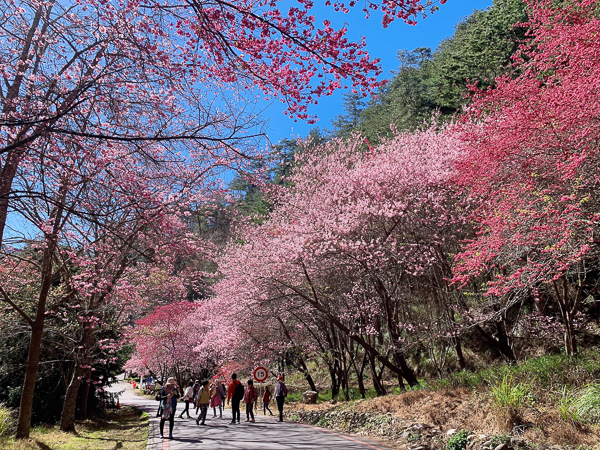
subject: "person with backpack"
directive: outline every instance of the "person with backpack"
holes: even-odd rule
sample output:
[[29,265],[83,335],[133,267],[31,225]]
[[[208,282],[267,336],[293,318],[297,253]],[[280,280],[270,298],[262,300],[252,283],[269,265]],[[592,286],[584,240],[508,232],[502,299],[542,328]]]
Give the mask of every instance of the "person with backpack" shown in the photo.
[[163,387],[157,397],[160,396],[161,405],[162,409],[162,413],[159,427],[160,429],[160,436],[162,440],[164,437],[164,424],[167,419],[169,422],[169,439],[173,439],[173,433],[175,413],[177,405],[177,400],[180,395],[179,388],[174,378],[170,377],[167,382]]
[[247,383],[247,388],[243,400],[246,405],[246,414],[247,418],[246,418],[245,422],[255,422],[254,416],[253,409],[256,405],[258,394],[256,389],[253,385],[253,380],[249,379]]
[[274,396],[276,400],[279,412],[279,422],[283,422],[283,412],[284,400],[288,393],[288,389],[283,381],[283,377],[280,375],[274,389]]
[[234,373],[231,376],[231,382],[229,385],[227,396],[227,405],[231,400],[232,410],[232,419],[231,424],[240,424],[240,402],[244,397],[244,388],[240,381],[236,379],[238,374]]
[[200,408],[200,413],[196,420],[196,425],[205,425],[205,421],[209,405],[210,399],[210,395],[209,380],[203,380],[201,384],[202,385],[198,393],[197,403],[196,404],[197,408]]
[[266,414],[267,409],[272,417],[273,414],[271,410],[270,411],[269,405],[271,397],[271,393],[269,387],[267,386],[266,385],[265,390],[263,396],[263,414],[266,415]]

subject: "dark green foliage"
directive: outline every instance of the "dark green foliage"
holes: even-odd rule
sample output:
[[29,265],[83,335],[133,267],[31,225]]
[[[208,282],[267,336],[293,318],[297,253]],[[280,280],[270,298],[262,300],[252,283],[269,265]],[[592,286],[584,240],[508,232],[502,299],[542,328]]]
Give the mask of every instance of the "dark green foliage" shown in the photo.
[[238,200],[235,205],[237,211],[246,216],[250,216],[260,224],[270,211],[270,205],[265,199],[260,187],[252,180],[251,175],[239,174],[232,181],[229,187],[238,198]]
[[372,144],[377,143],[379,138],[392,135],[391,124],[400,130],[411,129],[423,124],[431,115],[434,108],[431,101],[431,84],[426,72],[426,66],[432,59],[431,48],[418,48],[411,52],[402,50],[397,53],[400,64],[397,75],[372,98],[368,107],[362,113],[359,128]]
[[454,36],[443,41],[435,52],[428,68],[428,74],[431,78],[433,100],[443,113],[451,113],[459,109],[465,102],[467,79],[472,83],[477,82],[479,86],[485,88],[493,85],[495,78],[512,70],[511,57],[525,37],[525,28],[513,26],[517,23],[526,21],[525,5],[522,0],[495,0],[492,7],[485,11],[476,11],[469,17],[458,24]]
[[378,143],[382,137],[392,136],[390,123],[399,130],[412,130],[421,126],[430,119],[434,112],[439,111],[441,121],[446,120],[459,111],[462,105],[468,103],[468,84],[476,84],[484,88],[492,86],[496,77],[513,71],[511,57],[525,36],[525,29],[512,27],[515,23],[527,21],[523,0],[496,0],[489,10],[475,12],[456,26],[455,34],[441,43],[433,54],[429,48],[418,48],[412,51],[401,50],[397,53],[400,65],[395,77],[371,99],[367,108],[362,111],[358,127],[372,144]]
[[469,432],[466,430],[461,430],[452,436],[449,441],[446,448],[448,450],[463,450],[467,447],[468,443],[468,438]]
[[366,106],[366,102],[361,93],[344,93],[344,113],[337,116],[332,122],[334,136],[344,137],[356,130],[360,122],[362,113]]
[[258,162],[245,173],[239,173],[232,181],[229,187],[237,199],[232,206],[236,211],[260,224],[267,218],[271,210],[272,206],[256,181],[256,177],[275,185],[282,186],[289,186],[288,178],[296,164],[294,157],[305,149],[313,149],[325,142],[325,138],[318,127],[314,127],[302,143],[294,139],[284,139],[273,146],[270,157]]

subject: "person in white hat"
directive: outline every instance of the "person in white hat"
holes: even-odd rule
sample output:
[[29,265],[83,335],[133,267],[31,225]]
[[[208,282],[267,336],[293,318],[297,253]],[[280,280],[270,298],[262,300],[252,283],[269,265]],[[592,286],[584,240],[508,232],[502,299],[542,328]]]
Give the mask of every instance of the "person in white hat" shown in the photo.
[[179,388],[174,378],[170,377],[161,390],[159,395],[160,395],[163,411],[160,422],[160,435],[161,439],[164,438],[164,425],[166,420],[169,420],[169,439],[173,439],[173,432],[175,413],[177,405],[177,400],[180,395]]

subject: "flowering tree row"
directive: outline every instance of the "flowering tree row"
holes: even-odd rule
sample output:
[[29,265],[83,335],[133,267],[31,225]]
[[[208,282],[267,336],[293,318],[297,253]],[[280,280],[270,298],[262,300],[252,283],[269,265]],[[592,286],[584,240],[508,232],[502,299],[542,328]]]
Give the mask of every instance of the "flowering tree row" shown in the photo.
[[516,352],[541,343],[538,338],[562,339],[567,355],[577,355],[577,335],[586,327],[580,312],[586,298],[596,298],[599,208],[597,198],[598,173],[600,44],[596,38],[600,30],[593,0],[558,6],[541,1],[529,4],[529,39],[515,56],[515,73],[498,79],[496,88],[475,92],[473,102],[457,124],[409,133],[401,133],[373,148],[358,134],[344,141],[338,140],[299,155],[287,189],[267,187],[274,209],[263,225],[245,225],[219,262],[222,278],[208,307],[226,311],[226,319],[211,331],[220,337],[237,336],[242,343],[229,357],[248,359],[250,348],[255,361],[283,357],[303,370],[305,358],[321,358],[330,369],[333,387],[346,384],[349,370],[355,372],[360,381],[367,366],[376,389],[382,394],[381,374],[384,369],[396,374],[401,385],[417,383],[415,373],[424,359],[441,374],[452,360],[463,369],[466,363],[462,347],[466,344],[474,351],[492,351],[514,362]]

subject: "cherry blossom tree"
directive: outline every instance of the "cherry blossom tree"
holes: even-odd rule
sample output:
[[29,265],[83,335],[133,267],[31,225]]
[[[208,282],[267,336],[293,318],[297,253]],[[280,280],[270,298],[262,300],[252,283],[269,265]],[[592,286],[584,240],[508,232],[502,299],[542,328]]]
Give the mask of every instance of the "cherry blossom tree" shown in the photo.
[[[322,321],[329,325],[320,329],[318,337],[330,336],[330,349],[341,349],[340,333],[362,348],[370,361],[373,374],[380,374],[384,366],[412,385],[418,383],[406,360],[405,351],[420,341],[407,331],[409,322],[421,324],[423,334],[429,334],[427,325],[435,321],[441,329],[435,334],[441,340],[453,343],[459,353],[460,349],[448,291],[454,292],[447,282],[451,277],[449,252],[456,253],[460,227],[465,225],[460,200],[446,184],[453,173],[453,164],[461,151],[461,141],[451,128],[438,133],[434,128],[421,132],[400,134],[375,149],[369,149],[358,135],[348,142],[335,141],[315,152],[305,152],[297,163],[297,172],[289,179],[292,187],[273,193],[275,208],[263,226],[246,226],[241,235],[242,244],[233,244],[220,264],[224,278],[216,287],[217,298],[234,310],[241,303],[256,316],[279,317],[298,336],[315,333],[314,325]],[[410,304],[427,305],[435,319],[416,314]],[[342,358],[349,353],[336,350],[342,379],[348,363]],[[293,315],[308,318],[305,322],[290,319]],[[382,383],[378,391],[385,393]]]
[[[14,200],[22,217],[38,229],[42,239],[41,254],[25,258],[18,253],[7,253],[4,258],[9,267],[28,266],[40,288],[30,293],[33,308],[25,309],[14,298],[10,286],[2,287],[3,301],[16,310],[32,329],[19,418],[19,432],[28,433],[39,354],[47,315],[56,313],[65,304],[79,304],[82,309],[74,319],[80,330],[76,366],[68,386],[61,425],[64,430],[73,430],[75,405],[82,372],[92,363],[100,324],[107,321],[100,316],[110,303],[114,310],[123,310],[123,301],[132,304],[137,297],[130,295],[139,285],[121,283],[124,277],[131,279],[132,265],[138,270],[147,266],[172,270],[173,262],[182,255],[196,254],[200,257],[210,250],[210,245],[203,245],[176,216],[188,201],[202,201],[207,180],[203,176],[214,161],[206,161],[204,165],[192,164],[182,157],[158,165],[150,160],[161,161],[167,156],[161,146],[144,145],[144,155],[131,151],[128,145],[118,143],[99,147],[92,139],[79,153],[66,151],[60,140],[52,148],[44,150],[43,156],[29,154],[18,171],[17,184],[31,194]],[[193,273],[199,279],[201,274]]]
[[518,76],[500,78],[496,89],[479,92],[464,124],[466,152],[456,179],[479,204],[474,217],[480,231],[459,256],[457,281],[464,283],[481,275],[489,280],[482,286],[489,298],[506,299],[503,310],[528,298],[556,301],[562,318],[565,350],[568,355],[577,355],[574,321],[584,297],[596,291],[589,275],[597,270],[599,209],[596,194],[598,186],[598,144],[600,111],[597,102],[600,46],[594,37],[600,29],[600,21],[595,14],[596,2],[585,1],[561,5],[542,1],[529,3],[531,42],[523,46],[516,58],[519,70]]

